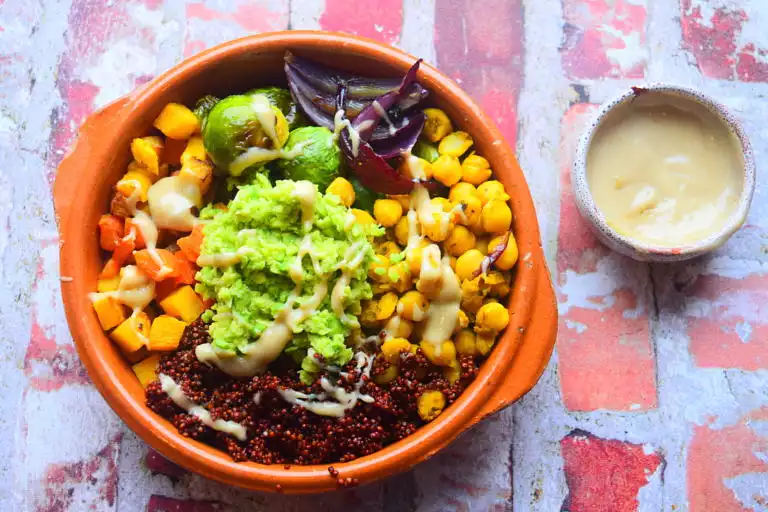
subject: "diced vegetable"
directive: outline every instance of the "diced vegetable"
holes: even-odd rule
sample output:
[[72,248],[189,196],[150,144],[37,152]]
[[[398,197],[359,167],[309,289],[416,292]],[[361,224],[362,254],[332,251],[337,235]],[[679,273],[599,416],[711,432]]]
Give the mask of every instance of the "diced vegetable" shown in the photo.
[[200,123],[196,115],[190,109],[183,105],[176,103],[169,103],[163,109],[160,114],[153,123],[163,134],[172,139],[187,139],[193,134],[200,131]]
[[206,160],[206,154],[203,140],[201,136],[192,136],[187,142],[184,150],[180,157],[180,161],[182,164],[187,160],[191,158],[195,158],[199,160]]
[[195,275],[198,269],[196,265],[192,262],[180,251],[175,253],[176,263],[175,267],[178,273],[178,274],[175,278],[176,285],[187,284],[191,285],[195,283]]
[[156,252],[162,261],[163,266],[159,265],[148,249],[133,252],[137,266],[148,276],[155,281],[161,281],[165,279],[179,277],[178,259],[173,253],[165,249],[156,249]]
[[142,311],[131,316],[117,326],[110,334],[111,339],[126,353],[131,353],[138,350],[147,343],[150,330],[151,323],[147,314]]
[[107,331],[122,323],[127,317],[125,307],[113,297],[109,296],[99,298],[92,304],[103,330]]
[[133,139],[131,146],[131,151],[135,161],[145,169],[152,175],[159,176],[161,173],[160,166],[160,162],[164,145],[162,139],[157,136],[150,136],[146,137]]
[[185,322],[190,323],[197,319],[205,309],[202,301],[189,284],[179,288],[170,294],[164,299],[159,302],[162,309],[168,314],[179,318]]
[[119,273],[119,270],[131,255],[135,247],[135,236],[129,233],[122,238],[118,243],[111,257],[107,262],[98,277],[100,279],[107,279],[116,277]]
[[143,360],[133,365],[132,368],[139,381],[143,388],[146,388],[152,382],[156,380],[160,361],[160,355],[156,354],[150,356]]
[[102,215],[98,223],[100,235],[100,244],[101,248],[107,251],[114,251],[124,234],[124,228],[122,219],[114,215],[106,214],[107,215]]
[[132,231],[135,235],[135,249],[142,249],[146,247],[146,243],[143,237],[143,233],[139,227],[135,222],[133,218],[130,217],[125,219],[125,233],[129,235]]
[[336,177],[326,190],[326,194],[332,194],[338,197],[341,203],[350,208],[355,201],[355,191],[352,184],[347,179],[340,177]]
[[176,279],[166,279],[155,284],[155,297],[158,302],[162,300],[169,295],[180,286],[177,283]]
[[132,365],[144,360],[149,356],[149,352],[146,346],[142,346],[137,350],[133,352],[127,353],[123,352],[123,356],[126,360],[128,362]]
[[99,279],[97,282],[97,291],[100,293],[118,290],[120,279],[120,277],[118,276],[106,279]]
[[159,315],[152,323],[150,332],[148,348],[153,351],[172,351],[178,348],[180,341],[186,327],[185,323],[171,316],[165,315]]
[[201,193],[203,195],[207,193],[212,183],[213,177],[213,164],[206,160],[202,160],[192,157],[185,160],[179,172],[179,176],[184,176],[197,183]]
[[145,202],[147,199],[147,193],[152,183],[152,182],[148,175],[143,172],[135,171],[128,171],[115,186],[116,190],[127,198],[132,198],[135,193],[139,201]]
[[176,242],[183,254],[192,262],[196,262],[200,254],[203,241],[203,224],[196,224],[189,235],[178,239]]

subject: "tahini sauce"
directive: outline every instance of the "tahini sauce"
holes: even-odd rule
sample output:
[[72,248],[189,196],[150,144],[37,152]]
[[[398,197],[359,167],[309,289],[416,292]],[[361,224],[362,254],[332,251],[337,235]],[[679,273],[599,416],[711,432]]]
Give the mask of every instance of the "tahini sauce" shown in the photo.
[[701,240],[721,230],[737,206],[742,187],[743,157],[736,138],[719,119],[703,107],[692,104],[689,110],[666,105],[630,106],[613,112],[597,130],[587,157],[587,180],[596,205],[603,213],[608,223],[620,234],[652,245],[672,247]]

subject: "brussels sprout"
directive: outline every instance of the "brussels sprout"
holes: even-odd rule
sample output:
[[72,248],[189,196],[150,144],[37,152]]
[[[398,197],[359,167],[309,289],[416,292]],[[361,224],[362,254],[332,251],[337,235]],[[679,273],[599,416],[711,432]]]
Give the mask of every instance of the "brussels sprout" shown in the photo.
[[308,121],[297,105],[290,93],[287,89],[276,87],[266,87],[248,91],[245,95],[261,94],[267,97],[271,104],[279,108],[286,118],[290,131],[299,127],[309,125]]
[[328,128],[311,126],[298,128],[291,132],[285,147],[286,153],[299,152],[294,158],[281,160],[276,163],[287,179],[296,180],[308,180],[318,185],[319,189],[324,192],[327,187],[339,174],[341,159],[341,153],[334,139],[333,133]]
[[[205,149],[219,168],[228,172],[230,164],[241,154],[250,148],[279,149],[284,145],[289,133],[288,125],[284,115],[278,108],[270,105],[267,98],[262,95],[233,95],[225,98],[215,104],[208,114],[202,130]],[[262,126],[262,120],[269,122],[274,117],[272,126]]]
[[199,120],[203,126],[208,115],[211,110],[220,99],[212,95],[206,95],[197,100],[194,111],[194,113]]
[[434,162],[440,156],[437,147],[430,143],[422,140],[419,140],[414,146],[412,150],[412,154],[429,162],[430,163]]
[[353,205],[354,208],[365,210],[371,213],[373,212],[373,207],[376,200],[384,197],[384,195],[379,193],[364,186],[362,184],[356,177],[350,177],[349,180],[352,185],[355,192],[355,201]]

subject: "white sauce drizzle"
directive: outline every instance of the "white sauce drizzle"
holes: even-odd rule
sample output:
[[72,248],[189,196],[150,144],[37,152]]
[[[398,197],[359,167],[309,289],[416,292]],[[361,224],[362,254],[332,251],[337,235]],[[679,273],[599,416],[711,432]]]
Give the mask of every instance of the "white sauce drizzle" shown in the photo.
[[307,231],[311,229],[314,215],[315,204],[317,195],[317,186],[311,182],[304,180],[295,182],[295,187],[292,195],[298,199],[301,207],[303,228]]
[[356,318],[345,313],[343,304],[345,289],[349,284],[353,273],[360,265],[364,257],[365,253],[362,249],[362,243],[358,242],[348,248],[345,253],[344,260],[340,263],[338,268],[342,269],[342,274],[337,281],[332,291],[331,298],[331,305],[334,312],[344,324],[355,326],[359,325]]
[[221,419],[213,420],[209,411],[200,405],[196,404],[185,395],[181,387],[170,377],[164,374],[159,374],[158,376],[162,389],[177,406],[183,409],[189,414],[197,418],[205,425],[215,430],[229,434],[242,442],[247,439],[247,433],[246,429],[243,425],[236,422]]
[[276,131],[276,116],[268,99],[264,94],[257,94],[252,97],[252,108],[259,122],[275,148],[279,147],[280,145]]
[[227,267],[235,264],[241,261],[242,257],[247,254],[251,254],[256,252],[252,248],[245,246],[234,252],[225,252],[221,253],[200,255],[196,261],[196,264],[200,267],[206,266],[219,267]]
[[202,197],[200,189],[195,181],[185,179],[182,175],[161,178],[149,188],[148,195],[149,210],[153,220],[157,227],[165,229],[188,232],[192,230],[198,220],[192,213],[190,209],[202,206]]
[[430,303],[428,315],[422,337],[423,341],[433,344],[435,352],[439,354],[443,342],[450,339],[457,322],[460,308],[461,290],[458,279],[450,265],[449,257],[444,257],[441,264],[441,288],[436,298]]
[[151,279],[135,265],[127,265],[120,270],[120,279],[117,290],[97,293],[98,292],[90,293],[89,298],[93,303],[105,297],[113,297],[119,302],[133,309],[134,315],[144,309],[154,298],[155,282]]
[[354,157],[358,156],[360,141],[360,136],[357,130],[352,125],[349,119],[344,119],[345,113],[343,110],[338,110],[334,117],[334,136],[337,140],[343,129],[347,128],[352,147],[352,153]]
[[390,135],[394,135],[396,132],[396,128],[387,113],[387,112],[377,100],[372,101],[372,105],[377,114],[385,121],[388,126],[388,128]]
[[312,140],[305,140],[294,145],[291,150],[279,149],[267,149],[259,147],[252,147],[241,154],[230,163],[229,170],[231,176],[240,176],[245,170],[253,165],[266,162],[277,159],[293,159],[301,155],[304,148],[308,145],[312,144]]

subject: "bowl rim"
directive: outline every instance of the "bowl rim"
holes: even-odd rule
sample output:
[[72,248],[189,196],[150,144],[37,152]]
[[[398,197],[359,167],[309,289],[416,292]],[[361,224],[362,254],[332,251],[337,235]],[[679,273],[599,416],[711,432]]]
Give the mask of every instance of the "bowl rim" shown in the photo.
[[[579,211],[590,223],[592,228],[609,247],[631,257],[647,261],[679,261],[692,258],[714,250],[723,245],[745,222],[750,208],[756,181],[756,171],[752,146],[741,124],[724,105],[699,89],[690,86],[664,82],[647,82],[624,90],[603,103],[592,115],[587,126],[579,138],[574,161],[571,171],[571,182]],[[641,94],[653,94],[662,98],[675,96],[698,103],[716,116],[738,141],[743,158],[743,185],[738,200],[738,207],[732,212],[727,223],[718,231],[700,240],[674,246],[655,245],[624,235],[609,225],[603,213],[596,205],[587,180],[587,158],[591,144],[603,121],[618,107],[630,102]]]
[[[538,372],[532,382],[518,383],[514,396],[504,398],[499,405],[495,405],[502,386],[506,386],[510,378],[505,373],[517,360],[521,343],[533,318],[534,305],[543,307],[538,316],[556,319],[556,306],[547,302],[551,287],[543,255],[534,205],[524,176],[511,149],[493,122],[459,86],[429,64],[422,64],[418,76],[426,86],[463,111],[466,123],[472,115],[480,132],[475,138],[488,140],[485,157],[505,170],[497,176],[509,191],[515,184],[513,216],[525,218],[526,230],[517,233],[521,259],[509,304],[513,319],[473,382],[439,418],[420,428],[413,434],[374,453],[349,462],[332,464],[340,473],[367,483],[409,468],[434,454],[480,419],[514,400],[532,388],[548,361],[554,342],[554,326],[546,332],[553,338],[539,343],[549,347],[537,348],[544,360],[526,361],[526,370]],[[98,345],[109,341],[101,329],[85,296],[80,296],[73,283],[88,280],[82,261],[82,244],[92,243],[93,231],[83,226],[82,220],[59,208],[61,239],[61,274],[73,278],[62,283],[62,292],[68,323],[78,351],[96,387],[125,423],[150,445],[171,460],[195,472],[221,482],[255,490],[275,491],[278,483],[286,493],[305,493],[329,491],[337,488],[335,479],[329,478],[328,465],[299,466],[265,465],[249,462],[234,462],[226,452],[184,437],[166,420],[148,409],[142,401],[135,401],[108,361],[109,357]],[[224,59],[252,51],[268,51],[303,46],[321,47],[385,61],[388,67],[407,70],[416,58],[396,48],[371,40],[351,35],[316,31],[284,31],[254,35],[226,42],[182,61],[129,95],[93,115],[110,117],[109,108],[117,108],[123,119],[112,133],[101,133],[101,148],[95,148],[82,133],[68,156],[73,155],[81,143],[95,153],[87,167],[99,169],[111,162],[110,146],[117,142],[120,123],[127,127],[155,102],[162,92],[184,83],[184,79]],[[74,186],[74,197],[87,197],[97,183],[94,173]]]

